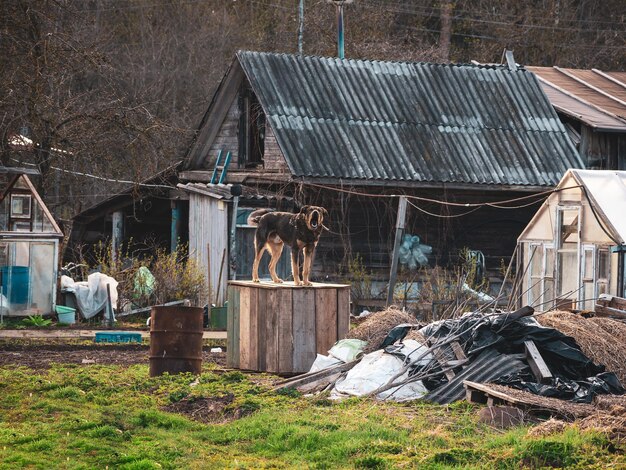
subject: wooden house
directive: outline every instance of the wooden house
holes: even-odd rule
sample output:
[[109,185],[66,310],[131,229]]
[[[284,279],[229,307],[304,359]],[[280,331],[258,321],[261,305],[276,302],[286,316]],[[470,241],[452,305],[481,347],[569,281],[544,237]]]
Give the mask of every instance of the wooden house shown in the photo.
[[0,316],[11,316],[42,315],[54,312],[56,293],[59,244],[63,234],[26,173],[13,174],[8,185],[0,196]]
[[[552,188],[566,169],[585,167],[532,72],[500,66],[454,65],[368,61],[253,52],[239,52],[225,75],[205,115],[178,177],[198,188],[211,183],[219,154],[231,153],[225,182],[292,198],[295,206],[311,202],[330,208],[330,230],[319,244],[314,271],[317,279],[343,279],[352,260],[362,259],[365,269],[384,279],[389,270],[399,194],[411,196],[405,232],[419,236],[422,243],[433,246],[430,265],[459,261],[459,252],[466,247],[484,253],[488,268],[496,269],[513,253],[516,238],[535,212],[532,196]],[[248,279],[251,259],[234,257],[238,272]],[[213,220],[204,217],[205,228],[190,229],[190,240],[198,230],[204,234]],[[239,204],[237,220],[244,221],[243,213],[253,208]],[[219,259],[221,247],[215,246],[209,257]],[[193,203],[213,204],[209,195]],[[281,275],[289,277],[289,263]]]
[[587,70],[554,67],[525,67],[536,74],[545,93],[557,112],[588,168],[601,169],[626,170],[626,72],[608,72],[595,69]]
[[[517,238],[542,200],[541,194],[555,186],[567,168],[584,168],[584,164],[534,74],[517,67],[371,61],[238,51],[212,99],[185,158],[169,191],[181,208],[180,231],[186,234],[197,259],[211,275],[211,289],[225,289],[225,278],[250,279],[252,227],[246,226],[247,213],[260,206],[290,210],[309,203],[325,206],[330,212],[328,227],[316,251],[313,279],[338,282],[364,270],[384,283],[388,275],[394,239],[399,194],[409,196],[409,207],[404,232],[433,247],[427,263],[431,266],[457,263],[465,248],[484,254],[487,270],[496,274],[514,251]],[[112,222],[103,222],[103,212],[98,208],[77,218],[88,222],[86,234],[100,226],[110,231]],[[137,204],[130,191],[123,200],[109,202],[106,218],[118,203],[125,204],[125,216],[139,229],[135,216]],[[284,250],[278,273],[285,278],[291,277],[288,250]],[[231,195],[231,187],[241,187],[242,197]],[[163,229],[172,220],[164,208]]]
[[520,303],[533,306],[539,311],[548,310],[555,306],[585,310],[593,310],[595,301],[602,293],[624,297],[625,292],[626,246],[626,219],[623,214],[626,203],[626,171],[578,170],[573,169],[566,172],[555,190],[543,204],[518,239],[520,265],[517,272],[521,278]]

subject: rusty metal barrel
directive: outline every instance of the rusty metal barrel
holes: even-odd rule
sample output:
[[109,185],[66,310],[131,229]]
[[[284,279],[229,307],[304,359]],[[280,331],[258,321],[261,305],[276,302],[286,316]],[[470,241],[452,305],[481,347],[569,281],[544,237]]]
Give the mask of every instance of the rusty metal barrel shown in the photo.
[[202,359],[203,315],[203,309],[198,307],[172,306],[174,307],[157,306],[152,308],[151,313],[150,346],[150,376],[152,377],[168,373],[173,374],[185,372],[200,374]]

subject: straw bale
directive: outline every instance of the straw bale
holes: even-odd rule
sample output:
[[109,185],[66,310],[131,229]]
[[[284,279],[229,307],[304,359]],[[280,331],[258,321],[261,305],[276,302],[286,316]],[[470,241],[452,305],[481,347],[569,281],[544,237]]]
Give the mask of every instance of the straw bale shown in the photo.
[[569,424],[565,422],[554,418],[550,418],[550,419],[530,428],[527,434],[532,437],[543,437],[558,433],[563,432],[568,425]]
[[368,353],[378,349],[391,329],[400,324],[405,323],[415,323],[415,318],[409,314],[394,307],[390,307],[384,310],[374,313],[369,316],[359,325],[348,332],[347,338],[359,339],[368,342],[364,352]]
[[537,315],[536,319],[541,325],[554,328],[565,334],[574,338],[584,354],[597,363],[605,366],[607,371],[614,372],[622,384],[626,384],[626,325],[618,321],[607,318],[598,318],[586,319],[579,315],[562,311],[553,311],[545,314]]

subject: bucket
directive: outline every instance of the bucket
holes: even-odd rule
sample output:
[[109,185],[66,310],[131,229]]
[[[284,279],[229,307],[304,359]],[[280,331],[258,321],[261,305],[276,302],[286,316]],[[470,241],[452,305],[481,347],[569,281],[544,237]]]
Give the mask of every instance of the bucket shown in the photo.
[[212,307],[210,311],[209,326],[210,330],[220,330],[224,331],[227,330],[227,306],[222,307]]
[[10,304],[26,304],[28,301],[29,286],[30,288],[29,267],[27,266],[0,266],[0,271],[2,286],[2,294],[6,296]]
[[54,307],[57,314],[59,324],[66,324],[70,325],[76,323],[75,313],[76,311],[74,308],[63,306],[58,305]]
[[173,374],[185,372],[200,374],[202,359],[203,309],[198,307],[162,306],[152,307],[151,313],[150,332],[150,376],[154,377],[166,373]]

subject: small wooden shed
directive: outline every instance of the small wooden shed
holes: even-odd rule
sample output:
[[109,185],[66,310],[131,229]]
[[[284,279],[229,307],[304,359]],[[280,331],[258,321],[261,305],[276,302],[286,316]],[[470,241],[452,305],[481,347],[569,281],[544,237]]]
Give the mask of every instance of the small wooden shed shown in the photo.
[[602,294],[624,296],[625,289],[626,223],[626,171],[569,169],[565,174],[555,190],[547,199],[518,238],[519,261],[518,274],[521,278],[521,303],[531,305],[541,312],[557,306],[582,310],[593,310],[596,299]]
[[54,312],[56,289],[59,243],[63,236],[62,232],[26,174],[14,175],[0,197],[0,316],[11,316],[42,315]]

